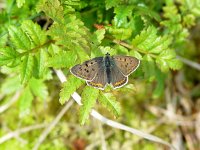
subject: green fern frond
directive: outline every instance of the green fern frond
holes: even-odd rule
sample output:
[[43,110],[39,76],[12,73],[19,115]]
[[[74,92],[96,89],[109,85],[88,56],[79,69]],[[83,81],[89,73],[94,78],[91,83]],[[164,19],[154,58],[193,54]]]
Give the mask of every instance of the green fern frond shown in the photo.
[[86,86],[83,91],[81,95],[82,99],[82,103],[83,103],[82,107],[80,109],[80,121],[81,125],[85,124],[85,123],[89,116],[89,114],[97,99],[99,95],[99,90],[89,86]]
[[20,65],[21,72],[20,70],[21,83],[23,84],[27,83],[32,76],[33,69],[34,63],[34,59],[32,55],[30,54],[28,55],[23,57],[22,59],[22,63],[20,64],[21,66]]
[[116,97],[115,97],[110,93],[106,93],[100,92],[100,94],[98,98],[98,101],[106,108],[114,114],[114,116],[118,117],[119,116],[121,112],[121,108],[119,102],[116,101]]
[[47,66],[49,67],[60,68],[69,68],[74,65],[77,58],[77,56],[74,51],[60,51],[60,52],[52,57],[49,57],[47,62]]
[[83,84],[82,80],[77,79],[77,78],[72,75],[70,76],[69,76],[67,81],[63,83],[62,88],[60,93],[60,97],[59,101],[62,105],[63,104],[68,101],[71,95],[72,94]]
[[10,65],[16,61],[18,55],[19,55],[13,48],[9,47],[3,47],[5,48],[0,48],[0,66],[7,65],[9,65],[10,63]]
[[25,32],[24,33],[22,29],[14,26],[11,26],[8,28],[10,39],[12,43],[15,47],[18,52],[23,52],[27,51],[31,49],[31,42],[29,37]]
[[30,113],[30,110],[33,99],[33,95],[29,87],[30,86],[27,86],[22,93],[22,94],[19,99],[20,116],[21,117],[23,117]]

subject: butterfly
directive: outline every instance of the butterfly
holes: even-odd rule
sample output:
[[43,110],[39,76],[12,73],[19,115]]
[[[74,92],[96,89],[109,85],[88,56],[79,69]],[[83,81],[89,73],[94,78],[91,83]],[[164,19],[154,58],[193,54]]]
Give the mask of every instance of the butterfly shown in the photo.
[[84,62],[84,63],[76,65],[70,69],[70,72],[77,77],[86,80],[87,85],[103,90],[104,90],[107,84],[110,84],[115,90],[115,88],[119,88],[127,84],[128,80],[128,76],[137,69],[140,63],[140,60],[134,57],[128,56],[112,56],[108,53],[103,57],[97,57],[90,60]]

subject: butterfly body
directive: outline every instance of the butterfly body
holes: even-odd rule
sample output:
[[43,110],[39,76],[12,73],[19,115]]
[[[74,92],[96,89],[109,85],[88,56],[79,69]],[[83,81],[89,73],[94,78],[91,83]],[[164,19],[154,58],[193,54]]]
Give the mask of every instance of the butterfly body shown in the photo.
[[81,64],[76,65],[70,69],[71,73],[80,78],[86,80],[87,84],[89,85],[97,88],[103,90],[107,84],[111,84],[113,88],[118,88],[124,86],[128,81],[128,77],[132,72],[136,70],[139,65],[140,61],[137,58],[129,56],[111,56],[108,52],[105,57],[97,57],[85,62]]

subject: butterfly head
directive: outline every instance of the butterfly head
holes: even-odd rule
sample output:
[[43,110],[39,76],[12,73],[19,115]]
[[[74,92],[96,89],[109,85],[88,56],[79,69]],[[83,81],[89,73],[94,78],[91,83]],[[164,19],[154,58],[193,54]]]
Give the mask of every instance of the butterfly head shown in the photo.
[[110,56],[110,55],[107,51],[106,56]]

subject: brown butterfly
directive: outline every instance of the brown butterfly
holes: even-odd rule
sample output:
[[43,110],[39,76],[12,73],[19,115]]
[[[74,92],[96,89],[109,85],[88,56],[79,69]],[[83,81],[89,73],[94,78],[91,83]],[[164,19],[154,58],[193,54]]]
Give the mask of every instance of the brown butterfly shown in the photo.
[[97,57],[85,62],[81,64],[76,65],[70,69],[72,74],[79,78],[86,80],[87,85],[89,85],[99,89],[104,90],[107,84],[111,84],[114,89],[119,88],[125,85],[128,81],[128,76],[137,69],[141,61],[134,57],[128,56],[111,56],[108,52],[105,57]]

